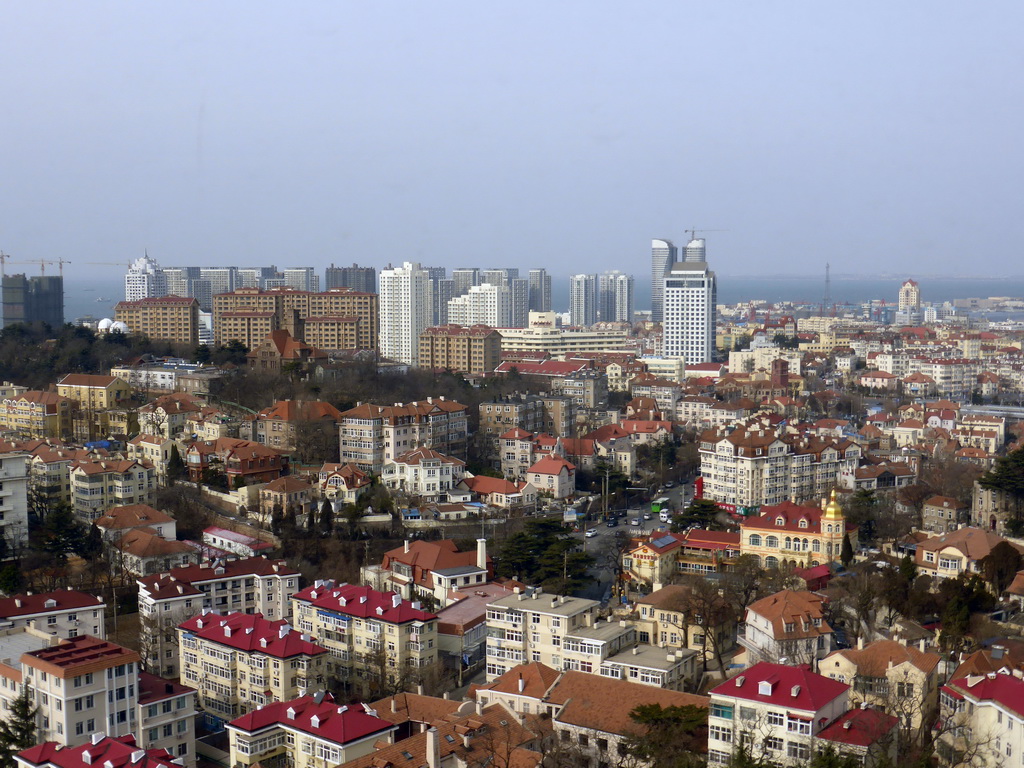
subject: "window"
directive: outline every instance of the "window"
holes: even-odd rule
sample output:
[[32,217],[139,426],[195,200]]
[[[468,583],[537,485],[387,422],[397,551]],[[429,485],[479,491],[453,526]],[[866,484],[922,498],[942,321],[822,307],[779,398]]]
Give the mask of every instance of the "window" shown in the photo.
[[782,713],[774,712],[767,712],[767,721],[769,725],[780,726],[785,725],[785,719]]
[[787,743],[787,756],[791,758],[804,759],[809,759],[810,755],[810,749],[808,745],[791,741]]
[[712,739],[726,743],[732,743],[732,732],[731,728],[714,725],[709,725],[708,732],[709,739]]
[[710,716],[729,720],[733,719],[733,714],[734,710],[732,706],[712,702],[710,709]]
[[783,748],[783,739],[778,737],[769,737],[765,739],[765,746],[767,750],[774,751],[781,751]]

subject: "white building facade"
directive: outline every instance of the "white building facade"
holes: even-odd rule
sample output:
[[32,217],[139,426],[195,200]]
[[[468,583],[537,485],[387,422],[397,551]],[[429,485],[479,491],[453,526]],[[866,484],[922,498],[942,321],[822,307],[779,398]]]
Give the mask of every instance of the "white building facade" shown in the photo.
[[419,337],[430,324],[432,313],[430,283],[428,273],[417,263],[405,262],[402,266],[381,270],[379,278],[380,332],[380,351],[382,356],[407,364],[416,365],[418,361]]
[[687,364],[711,362],[715,347],[717,288],[717,280],[704,258],[704,239],[692,240],[686,249],[686,261],[674,263],[665,275],[663,301],[663,356],[668,357],[684,357]]

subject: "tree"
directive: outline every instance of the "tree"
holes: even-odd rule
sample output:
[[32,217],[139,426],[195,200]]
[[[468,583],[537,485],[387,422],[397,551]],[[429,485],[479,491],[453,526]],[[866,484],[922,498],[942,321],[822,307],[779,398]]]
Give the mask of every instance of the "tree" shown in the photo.
[[15,754],[36,744],[37,738],[36,718],[37,708],[33,706],[27,686],[23,686],[19,694],[12,703],[10,709],[0,723],[0,768],[15,768],[16,764],[14,758]]
[[624,753],[640,764],[656,766],[660,768],[689,768],[703,765],[704,761],[701,752],[707,738],[707,709],[690,705],[662,707],[658,704],[637,705],[629,714],[632,721],[642,728],[642,733],[628,736],[623,743]]
[[851,755],[838,753],[835,748],[830,745],[822,749],[817,750],[813,756],[809,764],[809,768],[860,768],[863,764],[860,759]]
[[85,535],[84,526],[75,519],[71,507],[65,503],[59,503],[51,506],[40,533],[42,550],[63,562],[66,560],[68,554],[76,551],[81,544]]
[[167,477],[169,484],[173,484],[177,480],[183,477],[186,472],[185,466],[176,443],[174,443],[171,448],[167,466]]
[[1017,572],[1021,570],[1023,558],[1017,548],[1008,541],[1004,540],[994,546],[988,555],[979,562],[984,577],[991,585],[996,596],[1000,596],[1013,580]]
[[327,537],[332,536],[334,529],[334,518],[333,505],[330,499],[325,499],[321,508],[318,522],[321,535]]
[[996,459],[995,466],[978,479],[978,483],[987,490],[998,491],[1008,496],[1012,503],[1011,516],[1006,522],[1007,529],[1014,537],[1024,533],[1024,448],[1020,448]]
[[103,553],[103,540],[102,535],[95,523],[89,526],[88,532],[78,548],[78,554],[85,560],[92,560],[100,558]]
[[715,502],[709,499],[694,499],[686,509],[674,516],[671,528],[672,532],[678,532],[693,526],[704,529],[712,529],[718,526],[717,520],[722,511]]
[[0,571],[0,591],[6,595],[9,596],[18,592],[23,588],[24,580],[21,571],[16,563],[7,563]]
[[848,567],[854,557],[853,549],[848,536],[844,536],[843,538],[840,557],[841,562],[844,567]]
[[498,565],[500,575],[517,578],[530,583],[543,586],[546,590],[563,594],[572,593],[584,584],[587,570],[594,562],[594,557],[584,552],[577,551],[578,544],[561,522],[553,519],[532,519],[527,522],[523,530],[509,538],[502,549]]

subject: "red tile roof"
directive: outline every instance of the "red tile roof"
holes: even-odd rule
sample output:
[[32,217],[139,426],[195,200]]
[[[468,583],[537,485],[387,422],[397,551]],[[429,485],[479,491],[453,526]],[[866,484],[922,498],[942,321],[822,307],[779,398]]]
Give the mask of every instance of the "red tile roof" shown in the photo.
[[116,382],[120,381],[117,377],[108,375],[92,374],[67,374],[58,381],[58,386],[96,387],[105,388]]
[[984,676],[972,676],[953,679],[943,689],[951,689],[979,701],[992,701],[1020,717],[1024,717],[1024,680],[1011,672],[991,672]]
[[74,747],[65,747],[55,742],[44,742],[18,753],[19,759],[33,766],[53,766],[57,768],[85,768],[90,765],[114,768],[180,768],[173,755],[164,749],[142,749],[138,747],[134,736],[130,734],[120,737],[105,737],[98,733],[93,735],[93,740]]
[[60,678],[66,679],[124,664],[141,661],[137,652],[113,643],[88,635],[80,635],[53,646],[23,654],[22,663]]
[[175,697],[190,693],[195,693],[194,689],[144,671],[140,671],[138,688],[139,694],[138,703],[143,705],[169,698]]
[[[13,618],[78,608],[98,608],[104,605],[103,600],[92,595],[72,590],[57,590],[57,591],[33,594],[17,594],[7,598],[0,598],[0,618]],[[53,601],[55,605],[47,607],[48,601]]]
[[334,421],[341,417],[341,412],[330,403],[318,400],[312,401],[304,401],[285,400],[277,402],[273,405],[258,412],[255,418],[259,420],[277,420],[289,422],[302,421],[329,420]]
[[[765,662],[760,662],[712,689],[711,695],[737,698],[807,712],[816,712],[847,692],[850,686],[812,672],[808,666],[795,667]],[[770,683],[770,693],[764,694],[759,692],[761,682]]]
[[249,614],[234,612],[221,615],[216,612],[205,612],[183,622],[178,627],[203,639],[246,652],[257,652],[281,659],[302,655],[315,656],[329,652],[310,640],[309,636],[291,628],[287,621],[266,619],[261,613]]
[[528,469],[528,473],[533,473],[551,475],[555,475],[560,474],[563,469],[568,469],[569,473],[575,471],[576,466],[564,459],[558,456],[549,456],[540,460]]
[[474,493],[482,495],[489,495],[495,493],[509,495],[520,493],[520,488],[514,483],[503,478],[496,478],[480,475],[470,477],[466,477],[461,482],[467,489]]
[[397,728],[394,724],[377,716],[366,704],[340,705],[330,693],[305,696],[289,701],[272,703],[230,722],[227,728],[252,733],[279,723],[336,744],[343,745],[377,735],[383,738],[387,732]]
[[413,607],[412,603],[403,599],[395,592],[380,592],[369,587],[350,584],[335,585],[331,582],[318,582],[312,586],[294,594],[293,598],[311,603],[314,606],[342,614],[362,618],[371,618],[390,623],[400,624],[413,621],[426,622],[436,619],[436,615]]
[[145,585],[151,592],[155,589],[160,597],[174,596],[178,594],[175,584],[187,585],[225,579],[229,579],[252,575],[267,576],[271,575],[290,576],[298,576],[299,572],[287,565],[286,560],[273,560],[259,555],[248,558],[224,561],[220,560],[175,568],[166,573],[149,576],[139,580],[140,585]]

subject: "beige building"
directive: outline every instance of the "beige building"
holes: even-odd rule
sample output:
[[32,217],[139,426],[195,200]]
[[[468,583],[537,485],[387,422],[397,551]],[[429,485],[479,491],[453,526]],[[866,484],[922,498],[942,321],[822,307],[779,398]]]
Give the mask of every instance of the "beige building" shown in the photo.
[[69,472],[73,508],[77,516],[90,522],[99,517],[112,507],[149,503],[156,488],[156,471],[152,465],[134,460],[97,460],[77,462]]
[[[965,527],[918,542],[915,554],[915,562],[921,573],[937,579],[955,578],[963,574],[981,574],[980,561],[986,557],[997,544],[1007,540],[996,534],[979,528]],[[1024,555],[1024,546],[1011,541],[1012,545]]]
[[146,336],[152,340],[192,345],[199,344],[199,303],[197,299],[174,296],[153,298],[145,298],[132,301],[120,301],[115,307],[115,320],[125,323],[131,332]]
[[339,420],[341,462],[355,464],[360,470],[380,475],[386,462],[408,451],[421,446],[458,458],[465,457],[468,431],[466,406],[441,396],[437,398],[429,397],[423,401],[387,406],[363,403],[342,413]]
[[1021,703],[1024,699],[1024,672],[1004,668],[984,675],[974,675],[952,679],[942,689],[940,719],[946,725],[939,734],[939,764],[942,768],[965,765],[958,757],[966,753],[976,756],[974,765],[1011,767],[1024,753],[1024,715],[1021,711]]
[[[213,315],[215,343],[222,344],[236,338],[251,349],[257,345],[245,339],[260,341],[272,330],[281,329],[288,331],[295,338],[322,349],[376,349],[378,333],[379,300],[376,294],[338,288],[323,292],[313,292],[284,288],[262,290],[255,288],[241,288],[232,293],[218,294],[213,298]],[[239,313],[261,316],[261,321],[273,326],[260,335],[255,334],[240,321],[244,319]],[[306,336],[306,320],[311,320],[311,332],[325,341],[337,343],[355,343],[350,347],[336,347],[319,345]]]
[[955,499],[948,497],[938,495],[927,498],[922,509],[922,529],[931,532],[949,532],[957,529],[961,523],[965,522],[969,513],[969,507]]
[[632,621],[638,630],[640,642],[645,642],[672,649],[689,649],[705,655],[708,660],[713,659],[715,644],[722,653],[732,650],[735,644],[736,625],[732,610],[728,610],[724,600],[714,606],[717,610],[709,616],[704,616],[693,598],[691,589],[684,585],[666,585],[636,602],[638,618]]
[[72,413],[74,406],[73,401],[54,392],[31,390],[3,398],[0,402],[0,431],[13,434],[21,438],[70,438],[72,431]]
[[178,677],[178,648],[175,626],[209,608],[223,613],[232,612],[260,613],[269,619],[290,618],[290,596],[298,590],[299,574],[282,560],[273,560],[259,556],[242,559],[208,562],[176,568],[139,579],[140,644],[144,665],[149,671],[171,678]]
[[399,455],[385,464],[382,475],[384,484],[392,491],[400,491],[411,496],[418,496],[429,499],[444,496],[462,480],[465,474],[465,461],[445,455],[427,448],[417,448]]
[[941,657],[934,653],[926,653],[891,640],[878,640],[860,648],[835,651],[819,663],[819,672],[831,678],[850,685],[851,705],[856,706],[864,703],[899,718],[903,728],[916,730],[932,724],[938,702],[938,669]]
[[326,650],[312,641],[309,636],[292,629],[284,619],[272,620],[264,618],[262,614],[228,613],[224,615],[206,611],[178,625],[179,663],[182,681],[198,689],[200,708],[219,717],[234,717],[270,703],[292,700],[324,686],[328,654]]
[[810,567],[840,561],[844,538],[850,542],[851,551],[856,551],[857,527],[846,523],[834,489],[828,504],[823,498],[821,508],[799,505],[788,502],[760,508],[760,514],[745,519],[740,526],[741,536],[740,541],[741,555],[753,555],[764,568],[772,568],[784,563],[797,567]]
[[501,334],[491,326],[477,325],[466,327],[455,325],[428,328],[420,335],[418,365],[424,368],[439,370],[450,370],[457,373],[479,375],[490,375],[501,362]]
[[383,744],[392,744],[397,726],[381,718],[367,705],[343,705],[330,694],[321,692],[283,702],[273,703],[236,719],[226,725],[229,739],[230,765],[236,768],[247,768],[254,765],[285,765],[291,768],[321,768],[338,765],[375,752]]
[[332,655],[327,665],[327,674],[349,683],[357,689],[368,686],[373,678],[386,677],[398,681],[438,662],[437,615],[420,609],[420,603],[403,600],[397,593],[377,591],[369,587],[347,584],[337,585],[332,581],[320,581],[292,596],[292,608],[295,625],[310,635]]
[[131,386],[123,380],[111,375],[77,374],[67,374],[58,381],[57,394],[75,401],[80,410],[104,410],[120,406],[131,398]]
[[637,353],[638,341],[630,335],[629,327],[624,324],[620,327],[608,328],[564,328],[557,326],[554,312],[540,312],[531,311],[527,328],[499,328],[502,338],[502,350],[508,350],[545,353],[552,357],[564,359],[576,353],[628,352]]
[[88,634],[101,639],[105,638],[105,604],[102,598],[71,590],[57,590],[52,592],[29,594],[17,594],[0,599],[0,628],[32,628],[60,638],[71,638],[81,635]]
[[214,326],[215,343],[219,345],[225,344],[230,341],[237,341],[250,350],[256,349],[272,332],[280,329],[278,316],[273,312],[253,310],[224,311],[217,315]]
[[817,595],[808,591],[784,590],[750,604],[746,611],[744,632],[739,638],[739,644],[747,650],[748,663],[763,661],[794,664],[813,664],[814,660],[824,658],[832,649],[834,631],[824,619],[823,599]]

